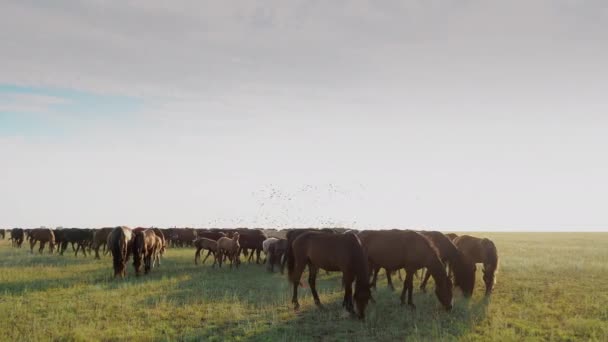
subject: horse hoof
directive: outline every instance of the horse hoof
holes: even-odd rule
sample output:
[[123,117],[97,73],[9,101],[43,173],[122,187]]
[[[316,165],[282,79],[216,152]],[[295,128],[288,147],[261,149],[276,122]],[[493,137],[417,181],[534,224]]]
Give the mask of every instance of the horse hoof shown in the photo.
[[294,304],[294,311],[299,311],[300,307],[300,305],[298,304]]

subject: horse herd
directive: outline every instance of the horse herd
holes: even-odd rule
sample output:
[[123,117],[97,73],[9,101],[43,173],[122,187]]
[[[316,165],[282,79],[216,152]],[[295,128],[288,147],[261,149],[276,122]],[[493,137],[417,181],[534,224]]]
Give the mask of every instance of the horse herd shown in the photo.
[[[143,265],[145,275],[160,264],[161,258],[168,247],[195,247],[194,263],[198,264],[202,255],[207,252],[202,264],[212,255],[214,259],[212,267],[230,261],[230,267],[241,265],[241,254],[250,262],[260,263],[263,251],[268,271],[273,272],[276,266],[282,273],[287,265],[288,279],[292,286],[292,302],[296,311],[299,307],[298,290],[304,270],[308,267],[308,281],[316,306],[322,306],[316,288],[316,278],[320,269],[330,272],[341,272],[344,292],[343,306],[352,314],[362,319],[369,301],[374,301],[370,290],[375,287],[380,269],[385,269],[389,289],[393,289],[392,274],[405,270],[405,277],[400,299],[402,305],[407,303],[411,308],[415,308],[413,300],[413,280],[418,270],[426,270],[420,287],[425,293],[428,280],[432,277],[435,284],[435,295],[445,310],[451,310],[453,302],[453,288],[459,288],[465,298],[471,297],[474,289],[477,264],[481,263],[486,296],[491,295],[498,266],[498,255],[496,247],[491,240],[467,235],[445,234],[435,231],[391,230],[370,230],[358,231],[339,228],[314,229],[310,228],[277,230],[239,228],[235,229],[149,228],[108,227],[99,229],[56,229],[40,228],[27,230],[16,228],[10,230],[13,247],[20,247],[24,240],[29,241],[32,254],[35,243],[40,242],[39,253],[48,243],[51,254],[56,246],[62,255],[70,242],[77,257],[79,250],[86,257],[86,250],[95,251],[95,257],[100,259],[99,250],[104,246],[104,253],[112,253],[114,277],[125,277],[128,260],[132,257],[135,274],[139,276]],[[0,237],[4,238],[4,230],[0,230]]]

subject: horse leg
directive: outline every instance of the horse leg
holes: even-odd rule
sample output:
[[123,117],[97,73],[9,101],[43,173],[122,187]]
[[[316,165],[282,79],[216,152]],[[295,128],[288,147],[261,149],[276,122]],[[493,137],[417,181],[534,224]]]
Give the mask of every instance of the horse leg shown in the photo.
[[295,262],[294,268],[292,273],[290,281],[292,282],[293,287],[293,291],[292,302],[294,305],[294,310],[298,310],[300,307],[300,305],[298,301],[297,289],[300,284],[300,280],[303,272],[306,265],[307,264],[303,262],[296,259]]
[[390,290],[392,291],[396,290],[395,289],[392,282],[391,271],[390,271],[387,269],[385,269],[386,273],[387,280],[387,284]]
[[196,250],[194,259],[195,265],[198,265],[198,261],[200,257],[200,254],[201,248],[197,247],[197,250]]
[[316,278],[318,271],[318,267],[310,263],[309,264],[309,276],[308,281],[314,300],[315,304],[319,307],[321,307],[322,306],[317,292],[316,289]]
[[373,271],[374,269],[373,276],[371,283],[371,288],[372,286],[375,290],[376,288],[377,276],[379,272],[380,268],[379,267],[375,267],[374,266]]
[[425,294],[426,292],[426,286],[428,281],[431,275],[427,268],[423,280],[420,286],[420,288]]
[[39,253],[40,254],[42,254],[45,246],[46,242],[41,240],[40,242]]
[[261,249],[257,249],[256,251],[257,261],[256,259],[256,264],[260,264]]
[[408,281],[408,277],[410,274],[406,272],[406,277],[404,281],[403,288],[402,292],[400,297],[401,305],[404,305],[405,303],[405,299],[408,289],[408,285],[407,287]]
[[346,309],[346,310],[352,314],[354,314],[354,308],[352,294],[352,284],[354,280],[354,279],[353,275],[349,274],[348,272],[344,272],[343,275],[342,281],[344,286],[345,292],[343,303],[343,305]]
[[30,243],[31,254],[33,254],[33,249],[36,243],[36,241],[32,239],[31,238]]
[[203,259],[202,264],[206,264],[205,263],[207,259],[210,255],[212,252],[213,251],[209,250],[205,258]]
[[405,283],[407,285],[408,289],[408,304],[412,309],[416,308],[414,304],[412,299],[413,293],[413,280],[414,272],[413,272],[406,270],[406,274]]

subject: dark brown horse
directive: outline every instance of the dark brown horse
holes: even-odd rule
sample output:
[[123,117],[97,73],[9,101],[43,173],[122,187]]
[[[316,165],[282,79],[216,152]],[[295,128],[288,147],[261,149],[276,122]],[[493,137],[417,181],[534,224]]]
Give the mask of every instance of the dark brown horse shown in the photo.
[[486,287],[486,296],[490,295],[496,280],[496,275],[498,268],[498,256],[495,244],[490,240],[486,238],[478,238],[467,235],[458,236],[454,241],[454,243],[457,247],[466,257],[472,263],[483,263],[483,277]]
[[140,229],[134,232],[134,237],[132,250],[133,254],[133,265],[137,276],[141,275],[141,270],[142,262],[144,265],[144,273],[148,274],[152,267],[152,263],[155,258],[157,244],[156,233],[151,229],[146,229],[142,230]]
[[11,231],[11,238],[12,246],[17,248],[21,248],[25,235],[24,229],[20,228],[13,228]]
[[[330,234],[318,232],[307,232],[300,235],[293,241],[288,262],[288,268],[289,278],[293,285],[293,294],[292,301],[295,310],[299,309],[298,295],[297,291],[303,271],[308,264],[309,270],[309,276],[308,281],[316,306],[322,306],[316,288],[316,276],[320,268],[329,271],[340,271],[344,274],[342,278],[345,291],[343,305],[350,313],[357,314],[360,319],[365,318],[365,310],[371,296],[368,280],[369,280],[368,266],[364,250],[356,234]],[[356,313],[353,304],[352,283],[355,282],[354,300],[356,304]]]
[[434,280],[436,285],[435,293],[441,304],[449,311],[452,307],[452,284],[446,272],[445,267],[441,260],[439,252],[432,242],[424,236],[414,231],[389,230],[391,231],[364,231],[358,234],[367,252],[371,268],[375,271],[372,283],[376,282],[378,271],[384,267],[387,271],[398,270],[403,268],[407,271],[403,289],[400,299],[402,304],[405,304],[405,296],[408,295],[408,304],[415,309],[412,299],[413,291],[413,278],[416,271],[422,268],[427,268]]
[[33,249],[36,243],[39,242],[39,253],[42,253],[46,244],[49,244],[50,253],[53,253],[55,245],[55,238],[54,234],[52,230],[47,228],[38,228],[36,229],[32,229],[29,234],[28,238],[30,242],[31,253],[33,253]]
[[115,227],[108,236],[107,243],[108,248],[112,254],[113,260],[114,278],[119,277],[124,278],[126,275],[126,264],[128,260],[132,245],[133,235],[131,229],[124,227]]
[[[447,236],[440,232],[434,231],[420,231],[419,233],[431,240],[439,252],[442,262],[450,268],[450,273],[454,273],[454,286],[459,287],[462,291],[464,296],[468,298],[472,296],[475,280],[475,264],[469,261],[464,255],[453,243]],[[431,275],[428,269],[420,286],[420,288],[426,293],[426,285]]]

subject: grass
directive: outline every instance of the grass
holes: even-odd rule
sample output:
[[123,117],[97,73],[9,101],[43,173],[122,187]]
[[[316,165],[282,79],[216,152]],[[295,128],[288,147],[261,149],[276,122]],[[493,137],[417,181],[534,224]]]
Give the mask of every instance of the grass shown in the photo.
[[427,295],[415,290],[416,311],[400,306],[398,294],[389,291],[382,276],[376,296],[377,304],[369,306],[366,320],[362,322],[346,317],[341,307],[342,292],[338,272],[327,275],[322,271],[318,286],[325,309],[321,311],[314,306],[308,287],[299,291],[302,308],[297,314],[292,309],[288,284],[283,275],[266,273],[264,266],[243,264],[239,270],[211,269],[210,264],[194,266],[192,249],[170,249],[160,268],[145,277],[135,278],[130,265],[126,281],[111,280],[111,261],[109,257],[99,260],[68,255],[31,255],[28,250],[11,248],[7,241],[0,242],[0,341],[95,341],[144,340],[267,341],[350,340],[359,341],[494,340],[498,341],[549,340],[559,341],[580,340],[608,341],[608,233],[475,233],[495,240],[500,256],[500,270],[494,294],[488,301],[483,297],[483,285],[479,271],[474,297],[467,301],[457,292],[455,309],[449,313],[443,311],[431,291]]

